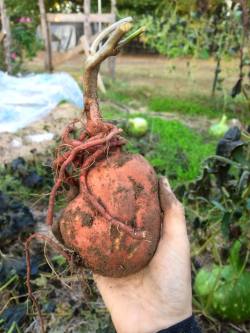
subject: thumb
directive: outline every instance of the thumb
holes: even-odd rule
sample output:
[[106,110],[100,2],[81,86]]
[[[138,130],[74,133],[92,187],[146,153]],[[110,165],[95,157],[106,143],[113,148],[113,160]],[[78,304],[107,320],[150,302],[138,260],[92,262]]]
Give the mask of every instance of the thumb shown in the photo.
[[185,217],[184,209],[181,203],[177,199],[170,186],[168,181],[166,177],[160,177],[159,182],[159,189],[160,203],[164,214],[162,230],[162,237],[163,239],[167,238],[172,240],[176,238],[183,237],[187,238],[187,233]]

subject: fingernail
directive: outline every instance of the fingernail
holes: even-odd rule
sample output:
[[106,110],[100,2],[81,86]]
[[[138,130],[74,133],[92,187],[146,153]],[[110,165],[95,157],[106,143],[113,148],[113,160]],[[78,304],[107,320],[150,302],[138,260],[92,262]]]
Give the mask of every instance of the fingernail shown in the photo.
[[172,190],[168,180],[166,177],[161,177],[161,180],[163,184],[167,189],[168,191],[172,192]]

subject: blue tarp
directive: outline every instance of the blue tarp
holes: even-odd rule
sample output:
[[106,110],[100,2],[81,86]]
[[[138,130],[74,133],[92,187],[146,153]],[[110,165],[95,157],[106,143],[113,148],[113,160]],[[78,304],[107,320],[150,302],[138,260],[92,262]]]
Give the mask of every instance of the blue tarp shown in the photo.
[[62,101],[66,101],[71,103],[81,109],[83,108],[83,93],[75,80],[68,73],[40,74],[30,75],[23,77],[14,77],[0,71],[0,132],[14,132],[45,116]]

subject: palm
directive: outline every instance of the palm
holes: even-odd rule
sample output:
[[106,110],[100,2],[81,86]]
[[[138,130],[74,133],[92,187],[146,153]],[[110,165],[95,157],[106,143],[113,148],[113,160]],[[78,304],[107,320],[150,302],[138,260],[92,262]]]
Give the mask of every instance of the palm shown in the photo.
[[161,239],[158,246],[156,253],[148,266],[138,273],[124,278],[107,278],[100,276],[94,276],[105,303],[111,314],[113,321],[118,333],[152,333],[170,326],[190,316],[192,311],[191,306],[191,288],[189,246],[186,229],[184,216],[182,208],[173,195],[170,195],[169,190],[165,185],[161,185],[161,204],[166,212],[164,220],[164,226]]

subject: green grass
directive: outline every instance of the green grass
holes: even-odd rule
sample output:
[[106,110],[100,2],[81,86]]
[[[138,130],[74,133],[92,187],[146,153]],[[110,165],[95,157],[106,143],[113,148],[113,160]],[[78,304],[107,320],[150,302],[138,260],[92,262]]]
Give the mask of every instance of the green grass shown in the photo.
[[214,117],[218,117],[218,110],[216,110],[214,106],[208,106],[198,102],[191,100],[177,99],[179,98],[173,97],[161,97],[157,96],[159,97],[153,97],[149,102],[149,109],[155,112],[173,112],[182,113],[184,114],[196,116],[196,115],[201,116]]
[[109,100],[123,104],[129,107],[134,105],[146,107],[151,111],[156,112],[164,112],[179,113],[194,116],[206,116],[210,118],[220,117],[222,109],[221,106],[222,102],[220,102],[208,99],[207,100],[197,97],[198,98],[193,97],[189,99],[181,99],[177,97],[169,96],[164,96],[162,91],[156,91],[154,87],[150,88],[149,87],[128,85],[129,84],[118,81],[117,80],[116,84],[107,85],[107,93],[101,97],[105,100]]
[[130,95],[120,91],[116,91],[112,89],[108,91],[106,96],[104,97],[113,101],[118,102],[125,104],[126,104],[131,100],[131,96]]
[[[178,97],[174,96],[166,96],[163,90],[154,88],[156,87],[140,86],[135,86],[132,84],[128,85],[127,83],[121,81],[117,81],[114,83],[107,83],[106,85],[107,91],[105,95],[102,94],[102,98],[108,100],[125,104],[137,101],[143,106],[147,106],[151,111],[160,112],[179,112],[197,115],[197,114],[201,115],[216,116],[217,111],[221,108],[221,102],[215,99],[211,100],[210,98],[198,96],[194,95],[187,99],[182,99]],[[218,103],[220,105],[217,107]]]
[[245,99],[241,96],[234,99],[229,96],[219,96],[213,97],[197,95],[196,93],[185,98],[181,97],[165,95],[163,90],[147,86],[136,86],[132,84],[128,85],[129,84],[117,80],[115,84],[110,82],[106,83],[107,93],[101,96],[104,101],[109,100],[116,103],[122,104],[130,108],[137,109],[141,107],[148,109],[149,111],[167,113],[175,113],[192,117],[199,117],[216,118],[220,119],[223,113],[227,114],[228,118],[238,118],[242,123],[246,123],[250,121],[249,108]]
[[205,143],[202,137],[178,121],[168,121],[168,122],[158,118],[151,119],[152,133],[160,136],[160,141],[156,146],[155,153],[150,157],[150,161],[153,166],[157,168],[162,168],[162,170],[168,177],[176,182],[183,182],[192,180],[199,175],[202,161],[210,155],[213,154],[215,149],[214,144],[210,143]]
[[11,164],[7,164],[0,167],[0,176],[1,180],[0,185],[0,191],[14,198],[26,203],[30,202],[34,203],[36,202],[43,203],[47,203],[49,197],[48,195],[52,186],[53,182],[53,177],[52,173],[50,169],[44,165],[44,159],[40,159],[40,156],[36,156],[34,159],[26,160],[26,166],[22,169],[24,174],[28,174],[30,172],[34,172],[38,175],[43,177],[43,181],[42,185],[37,188],[31,188],[26,186],[23,182],[22,173],[17,171],[12,170]]
[[148,87],[144,86],[134,86],[134,85],[130,83],[130,84],[120,81],[116,80],[115,83],[107,82],[106,86],[107,90],[106,94],[102,95],[101,95],[104,100],[108,99],[112,101],[122,103],[126,105],[127,104],[133,103],[140,102],[142,105],[147,103],[149,99],[152,95],[153,94],[153,90]]
[[110,121],[114,120],[118,121],[122,119],[126,118],[126,113],[119,112],[119,110],[113,106],[107,105],[108,104],[105,104],[101,105],[101,110],[103,118],[106,121]]
[[[205,138],[178,121],[169,121],[156,117],[151,117],[144,114],[137,114],[129,117],[135,117],[139,116],[144,117],[149,121],[149,133],[140,139],[131,137],[127,134],[128,143],[126,148],[131,152],[143,154],[155,169],[157,173],[168,176],[173,186],[192,180],[199,176],[201,168],[202,161],[210,155],[214,155],[216,142],[208,136]],[[102,111],[106,120],[118,120],[123,127],[128,114],[119,112],[115,108],[111,108],[104,104]]]
[[148,119],[150,126],[150,132],[145,138],[137,139],[129,138],[128,151],[142,153],[147,158],[158,174],[166,175],[170,180],[172,185],[175,186],[194,179],[199,176],[201,168],[202,161],[210,155],[214,154],[215,149],[215,145],[212,140],[209,142],[205,142],[204,138],[178,121],[168,121],[156,117]]
[[2,168],[0,170],[1,181],[0,186],[0,191],[4,193],[26,202],[30,199],[32,194],[32,190],[26,187],[22,184],[21,180],[8,173],[7,171]]
[[185,115],[196,117],[196,116],[200,116],[212,119],[212,118],[216,118],[220,119],[223,113],[227,114],[228,119],[235,118],[239,119],[243,124],[248,123],[250,119],[249,112],[249,108],[246,100],[241,96],[234,99],[229,96],[223,100],[224,98],[199,96],[193,95],[189,99],[185,99],[169,96],[155,96],[148,100],[148,107],[151,111],[158,112],[162,112],[179,113]]

